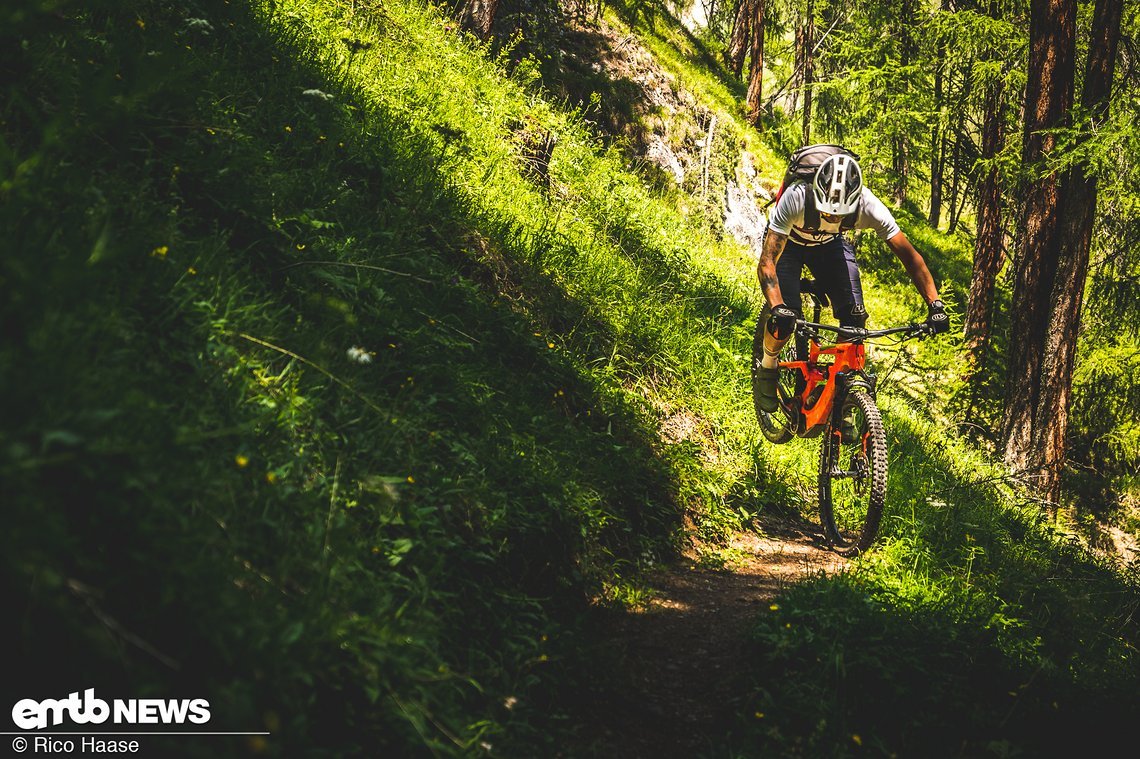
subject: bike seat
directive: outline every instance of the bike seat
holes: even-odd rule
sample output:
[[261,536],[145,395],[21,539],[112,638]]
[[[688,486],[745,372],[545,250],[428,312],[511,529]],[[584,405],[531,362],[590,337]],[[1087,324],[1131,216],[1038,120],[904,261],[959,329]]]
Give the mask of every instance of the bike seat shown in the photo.
[[808,278],[801,278],[800,285],[801,293],[807,293],[812,295],[820,305],[825,307],[829,305],[829,300],[826,294],[815,280]]

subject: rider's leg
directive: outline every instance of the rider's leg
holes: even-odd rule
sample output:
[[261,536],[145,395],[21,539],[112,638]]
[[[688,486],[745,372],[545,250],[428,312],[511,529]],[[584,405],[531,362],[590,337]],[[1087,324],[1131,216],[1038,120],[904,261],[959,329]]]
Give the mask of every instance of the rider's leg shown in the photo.
[[[777,278],[785,305],[802,318],[802,300],[800,290],[800,280],[804,263],[805,251],[804,247],[792,241],[788,241],[776,265]],[[777,334],[777,330],[769,318],[772,313],[766,304],[761,315],[762,322],[767,325],[764,335],[764,353],[762,364],[764,368],[775,369],[778,364],[777,357],[792,334]]]
[[855,327],[864,327],[867,320],[860,277],[856,262],[853,244],[845,239],[837,237],[832,241],[813,250],[813,255],[808,257],[807,264],[813,275],[831,299],[833,313],[842,326]]
[[[759,366],[756,371],[758,402],[763,410],[771,412],[778,408],[777,392],[778,366],[778,356],[792,334],[779,334],[770,318],[772,312],[766,305],[761,314],[760,323],[765,325],[763,336],[763,355]],[[777,276],[784,304],[798,315],[802,315],[802,302],[800,290],[800,279],[804,258],[803,247],[789,241],[776,264]]]

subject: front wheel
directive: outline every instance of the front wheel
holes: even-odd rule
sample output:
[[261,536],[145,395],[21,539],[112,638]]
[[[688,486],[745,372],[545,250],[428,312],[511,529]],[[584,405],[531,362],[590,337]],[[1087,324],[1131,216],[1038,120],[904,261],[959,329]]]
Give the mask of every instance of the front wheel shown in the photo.
[[821,524],[828,539],[842,556],[855,556],[869,548],[877,534],[884,506],[887,482],[887,455],[885,434],[879,410],[865,388],[855,388],[848,393],[841,410],[842,424],[828,423],[822,440],[818,486]]

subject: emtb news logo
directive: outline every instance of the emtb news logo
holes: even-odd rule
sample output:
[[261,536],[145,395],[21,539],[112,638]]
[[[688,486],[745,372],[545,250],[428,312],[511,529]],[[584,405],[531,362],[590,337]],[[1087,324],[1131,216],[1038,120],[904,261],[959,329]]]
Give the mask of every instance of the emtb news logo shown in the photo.
[[41,729],[62,724],[66,718],[78,725],[101,724],[111,721],[115,724],[181,724],[185,723],[204,724],[210,720],[209,702],[205,699],[181,700],[146,699],[114,700],[110,702],[96,697],[94,688],[84,690],[82,699],[78,691],[70,693],[67,698],[37,701],[33,699],[22,699],[13,706],[11,714],[13,722],[22,730]]

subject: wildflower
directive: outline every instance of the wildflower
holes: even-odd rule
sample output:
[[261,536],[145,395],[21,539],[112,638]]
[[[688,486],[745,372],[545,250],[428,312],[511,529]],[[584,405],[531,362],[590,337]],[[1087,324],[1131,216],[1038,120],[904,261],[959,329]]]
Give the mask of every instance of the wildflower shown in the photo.
[[757,711],[754,716],[758,719],[763,719],[765,715],[762,711]]
[[271,471],[266,473],[265,478],[268,484],[275,484],[278,478],[277,474],[275,472]]
[[333,96],[319,89],[311,88],[312,89],[307,89],[302,92],[302,96],[322,100],[327,102],[333,100]]
[[861,736],[857,734],[853,734],[851,737],[853,742],[857,745],[862,746],[862,741]]
[[503,704],[504,707],[509,710],[513,708],[518,702],[518,698],[512,695],[504,699]]
[[414,484],[415,482],[415,478],[409,475],[406,479],[406,481],[410,484]]
[[154,258],[163,259],[167,256],[168,250],[168,246],[163,245],[155,248],[151,251],[150,256]]
[[374,355],[361,347],[353,346],[348,349],[346,353],[350,360],[361,364],[367,364],[371,363]]
[[290,133],[293,131],[291,126],[289,125],[285,125],[284,130],[285,132]]
[[145,30],[146,26],[145,22],[140,18],[136,18],[135,22],[136,26],[140,29]]
[[249,463],[249,458],[243,454],[239,454],[235,456],[234,461],[238,468],[245,468]]
[[553,349],[555,346],[556,345],[552,342],[548,342],[547,344],[549,349]]
[[769,606],[771,611],[776,611],[780,608],[778,604],[774,603]]
[[187,273],[192,276],[193,276],[197,275],[198,271],[194,267],[190,267],[187,269]]
[[185,30],[193,32],[199,32],[206,35],[210,34],[215,30],[211,23],[205,19],[195,18],[187,18]]

